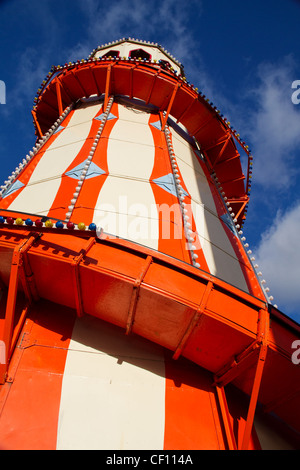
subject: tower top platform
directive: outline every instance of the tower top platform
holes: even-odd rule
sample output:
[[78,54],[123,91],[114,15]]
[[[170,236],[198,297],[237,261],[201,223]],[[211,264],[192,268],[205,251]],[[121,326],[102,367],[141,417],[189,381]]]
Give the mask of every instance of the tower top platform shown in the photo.
[[248,146],[240,137],[220,111],[197,87],[187,81],[182,64],[163,48],[157,44],[130,38],[124,38],[95,48],[88,58],[52,67],[38,91],[32,112],[38,140],[41,145],[46,135],[60,119],[64,110],[71,106],[76,107],[78,103],[87,100],[103,100],[106,104],[109,96],[114,96],[114,100],[123,99],[131,100],[131,104],[138,104],[165,115],[165,122],[172,120],[185,129],[204,158],[211,174],[232,210],[236,222],[241,228],[244,221],[250,194],[252,173],[252,156]]
[[184,76],[184,66],[171,54],[161,46],[159,44],[148,41],[144,41],[131,38],[124,38],[119,40],[105,44],[93,50],[89,58],[101,58],[105,57],[128,58],[145,59],[165,65],[167,67],[173,67],[176,72]]

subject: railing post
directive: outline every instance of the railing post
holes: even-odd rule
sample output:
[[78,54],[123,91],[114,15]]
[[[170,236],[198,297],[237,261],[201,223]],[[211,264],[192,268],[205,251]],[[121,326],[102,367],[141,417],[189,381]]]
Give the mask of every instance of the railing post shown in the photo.
[[[12,352],[11,348],[13,333],[13,329],[15,314],[15,310],[18,288],[18,284],[20,273],[20,269],[23,269],[23,264],[22,255],[25,254],[39,235],[35,234],[24,240],[18,245],[14,249],[12,258],[11,267],[8,290],[6,308],[4,326],[3,335],[0,344],[0,384],[4,384],[6,378],[10,357]],[[27,314],[27,308],[25,310]],[[29,300],[31,300],[31,295]]]

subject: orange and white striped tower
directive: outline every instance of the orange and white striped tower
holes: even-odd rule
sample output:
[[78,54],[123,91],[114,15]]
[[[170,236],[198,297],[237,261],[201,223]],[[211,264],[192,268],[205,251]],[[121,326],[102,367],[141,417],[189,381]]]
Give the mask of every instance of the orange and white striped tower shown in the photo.
[[[300,419],[297,397],[299,393],[300,368],[292,359],[292,346],[300,337],[300,327],[273,306],[248,249],[242,230],[249,198],[252,158],[249,149],[209,100],[185,79],[182,65],[158,44],[128,39],[124,39],[95,49],[88,59],[52,68],[38,92],[32,112],[37,136],[37,143],[1,187],[0,210],[0,268],[1,306],[0,333],[0,445],[5,449],[234,449],[295,448],[299,445]],[[237,144],[245,153],[247,172],[244,176]]]

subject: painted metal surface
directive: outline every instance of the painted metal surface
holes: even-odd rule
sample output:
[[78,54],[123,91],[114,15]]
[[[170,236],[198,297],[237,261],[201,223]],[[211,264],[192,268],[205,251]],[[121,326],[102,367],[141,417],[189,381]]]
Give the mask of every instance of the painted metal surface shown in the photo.
[[[224,432],[222,415],[219,410],[219,401],[212,383],[212,375],[182,358],[176,363],[166,350],[134,335],[126,336],[120,328],[90,316],[76,319],[73,310],[42,300],[31,309],[26,321],[12,361],[9,378],[0,393],[1,414],[0,431],[2,449],[96,449],[228,449],[228,438]],[[249,449],[296,448],[297,443],[289,438],[282,428],[269,430],[270,424],[262,414],[252,430]],[[246,420],[247,398],[230,389],[227,393],[230,421],[233,425],[235,442],[241,443]]]
[[[4,449],[257,449],[278,445],[282,448],[299,448],[299,417],[300,369],[291,359],[291,345],[300,339],[300,327],[270,305],[240,236],[239,230],[248,199],[246,182],[231,131],[202,97],[167,65],[144,60],[96,58],[107,51],[107,45],[88,61],[64,66],[43,88],[33,115],[37,131],[42,137],[0,193],[0,445]],[[156,54],[167,54],[160,48]]]
[[[240,288],[263,298],[263,294],[231,217],[203,162],[199,153],[186,138],[182,137],[174,127],[169,126],[167,136],[162,129],[162,123],[159,114],[115,103],[111,107],[106,119],[104,128],[97,142],[93,144],[103,118],[102,104],[96,103],[82,104],[68,115],[48,142],[46,150],[42,146],[34,158],[27,166],[18,180],[24,185],[17,190],[5,194],[0,205],[7,210],[28,212],[78,223],[83,222],[87,225],[92,222],[111,236],[124,238],[163,252],[190,263]],[[88,169],[83,168],[90,157]],[[170,151],[170,144],[174,151],[174,156]]]
[[[125,334],[131,321],[130,336],[138,335],[171,351],[173,356],[168,355],[171,369],[181,355],[201,367],[194,372],[200,376],[207,377],[210,393],[215,394],[213,380],[218,387],[227,387],[231,383],[237,386],[247,395],[252,396],[257,363],[260,359],[261,345],[266,342],[268,351],[264,362],[263,379],[259,389],[259,402],[273,410],[296,430],[299,424],[295,403],[299,378],[299,368],[289,359],[290,346],[299,336],[299,328],[290,324],[286,330],[282,316],[272,316],[271,328],[266,321],[270,315],[265,309],[264,302],[186,263],[129,242],[102,239],[91,243],[87,233],[81,234],[77,231],[66,233],[62,230],[58,233],[46,228],[31,229],[43,235],[26,251],[27,263],[30,268],[30,285],[27,279],[28,291],[34,285],[41,298],[49,300],[31,304],[31,309],[36,316],[31,323],[35,335],[29,341],[30,347],[17,346],[8,370],[6,381],[2,388],[4,408],[2,413],[10,412],[6,394],[13,390],[21,394],[17,380],[22,369],[18,354],[30,354],[28,361],[37,361],[37,367],[45,361],[45,384],[53,379],[51,369],[59,366],[61,359],[52,355],[51,367],[47,358],[40,357],[48,340],[44,343],[38,336],[55,336],[54,347],[60,349],[60,339],[65,342],[61,375],[57,391],[60,401],[62,388],[63,371],[67,371],[66,360],[78,305],[76,298],[80,296],[87,323],[90,316],[115,324]],[[15,227],[14,232],[1,229],[1,279],[6,280],[9,276],[10,266],[14,246],[24,245],[28,232],[21,227]],[[82,362],[91,352],[82,337],[82,346],[76,354],[77,333],[69,356],[82,355]],[[28,336],[26,324],[19,337],[20,346]],[[200,440],[189,440],[190,446],[198,448]],[[79,283],[75,283],[74,266],[78,269]],[[240,427],[238,443],[242,446],[243,434]],[[77,262],[73,263],[80,253],[87,253]],[[97,372],[91,382],[98,386]],[[228,437],[223,436],[223,445],[227,447]],[[68,381],[73,379],[72,373],[66,380],[66,385],[69,390]],[[64,325],[68,324],[68,335],[64,333]],[[15,321],[20,317],[20,307],[17,311]],[[39,353],[30,346],[39,345]],[[221,412],[219,418],[223,424],[224,418]],[[211,431],[214,435],[218,431],[212,427]],[[210,397],[205,394],[204,401]],[[201,415],[202,406],[198,406]]]
[[[104,95],[106,108],[108,96],[124,96],[152,106],[159,112],[165,111],[186,127],[190,135],[195,137],[197,141],[201,143],[201,151],[205,154],[210,171],[216,174],[221,185],[233,207],[239,221],[243,221],[245,209],[249,199],[248,189],[251,173],[252,157],[246,145],[219,115],[219,110],[211,106],[208,100],[186,81],[182,75],[178,75],[170,69],[165,69],[158,63],[127,58],[121,58],[120,60],[98,59],[92,58],[79,64],[67,64],[57,67],[51,76],[51,81],[46,80],[47,87],[43,86],[35,107],[34,116],[43,134],[60,115],[60,109],[71,104],[79,99],[91,99],[95,96]],[[246,178],[243,173],[237,148],[234,142],[236,138],[248,157],[248,168]],[[60,96],[57,93],[57,83],[59,83]]]

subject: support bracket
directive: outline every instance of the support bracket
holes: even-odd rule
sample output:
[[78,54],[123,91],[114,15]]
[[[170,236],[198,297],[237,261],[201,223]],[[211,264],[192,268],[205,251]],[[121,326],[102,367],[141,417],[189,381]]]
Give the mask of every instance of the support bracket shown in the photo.
[[96,242],[95,237],[90,237],[88,241],[87,246],[83,248],[77,256],[72,261],[74,288],[75,299],[77,315],[78,317],[82,317],[84,314],[83,304],[82,301],[81,286],[79,272],[79,265],[88,252]]
[[177,92],[181,85],[179,82],[177,82],[173,90],[168,106],[166,113],[162,120],[161,126],[161,130],[163,131],[167,122],[174,100]]
[[15,343],[15,339],[21,328],[28,309],[27,305],[23,311],[14,332],[13,331],[15,316],[15,309],[17,297],[19,277],[25,282],[25,293],[28,298],[28,303],[30,304],[32,300],[29,287],[26,283],[26,273],[24,273],[23,257],[28,251],[36,240],[40,235],[37,233],[33,233],[26,239],[16,246],[13,252],[7,298],[3,335],[1,342],[2,349],[1,353],[0,374],[0,384],[5,383],[9,363],[12,352],[12,344]]
[[203,313],[207,304],[209,296],[213,288],[213,282],[209,281],[206,286],[205,290],[200,303],[193,317],[190,322],[190,323],[182,337],[173,355],[173,359],[178,359],[186,343],[194,328],[197,324],[199,320],[199,319]]
[[103,111],[105,112],[107,107],[109,97],[110,85],[111,74],[112,64],[109,64],[107,70],[106,80],[105,89],[105,94],[103,107]]
[[134,321],[137,303],[139,295],[140,287],[143,280],[152,262],[152,256],[148,255],[146,259],[145,264],[140,274],[136,279],[133,286],[133,290],[130,304],[128,314],[126,328],[126,333],[127,335],[131,332]]
[[[220,388],[224,391],[221,393],[225,396],[224,386],[231,382],[239,375],[251,367],[256,364],[254,378],[251,391],[247,415],[243,437],[241,444],[238,447],[239,450],[248,450],[252,430],[259,392],[264,369],[268,347],[269,315],[266,309],[259,310],[257,335],[256,340],[227,367],[227,370],[223,370],[223,372],[215,375],[213,386],[215,386],[219,397]],[[228,424],[228,420],[221,409],[225,429]],[[232,434],[232,430],[229,432]]]

